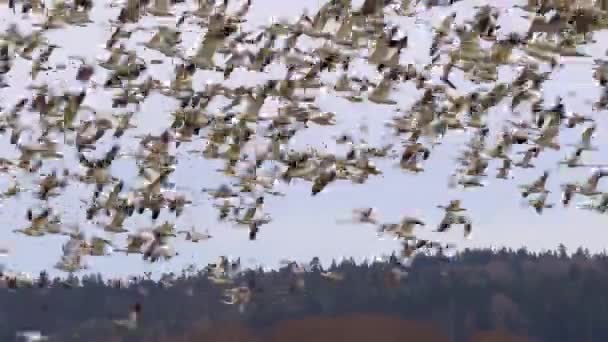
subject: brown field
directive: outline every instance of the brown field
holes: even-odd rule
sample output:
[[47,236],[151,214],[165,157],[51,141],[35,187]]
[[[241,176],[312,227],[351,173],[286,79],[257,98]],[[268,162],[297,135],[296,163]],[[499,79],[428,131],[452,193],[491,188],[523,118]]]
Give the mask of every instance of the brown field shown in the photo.
[[[333,342],[339,341],[360,342],[378,341],[389,342],[423,341],[428,342],[450,342],[449,337],[442,329],[430,322],[406,320],[400,318],[383,315],[361,314],[353,314],[335,317],[316,317],[293,320],[285,320],[274,324],[263,331],[256,332],[240,323],[227,322],[220,324],[216,324],[212,327],[202,323],[183,335],[169,338],[165,341],[191,342],[196,341],[233,342]],[[505,331],[478,331],[471,337],[470,342],[535,342],[537,341],[523,336],[513,335]]]

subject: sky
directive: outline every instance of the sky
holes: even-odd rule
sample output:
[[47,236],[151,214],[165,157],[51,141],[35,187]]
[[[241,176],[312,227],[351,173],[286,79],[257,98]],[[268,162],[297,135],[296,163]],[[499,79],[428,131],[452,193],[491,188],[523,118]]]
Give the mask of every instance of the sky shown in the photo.
[[[201,140],[177,151],[179,162],[171,180],[196,202],[177,220],[166,212],[162,212],[159,222],[166,220],[177,223],[178,229],[189,229],[193,225],[200,231],[208,230],[213,236],[209,241],[194,243],[178,238],[173,241],[180,254],[170,261],[152,264],[142,261],[141,256],[116,254],[109,257],[89,257],[86,262],[91,272],[114,275],[140,274],[145,271],[164,272],[192,264],[203,266],[222,255],[240,258],[249,265],[277,266],[280,259],[308,260],[317,255],[325,262],[351,256],[358,260],[389,254],[400,245],[389,236],[379,237],[373,225],[336,224],[336,220],[349,218],[353,208],[376,207],[382,222],[395,222],[405,215],[418,217],[428,224],[417,232],[420,236],[457,244],[459,248],[472,247],[525,247],[531,250],[553,249],[561,243],[571,249],[583,246],[592,251],[603,251],[608,241],[604,216],[570,207],[563,209],[560,203],[560,184],[572,181],[585,181],[590,169],[572,170],[558,167],[557,162],[571,152],[584,126],[560,132],[561,151],[543,152],[534,169],[514,169],[512,180],[499,180],[492,177],[499,163],[492,160],[485,188],[470,190],[448,189],[448,176],[456,169],[454,160],[471,134],[450,132],[425,163],[425,172],[415,175],[399,170],[396,160],[380,160],[376,163],[384,173],[360,185],[339,181],[314,198],[310,196],[310,182],[296,181],[289,186],[278,186],[287,196],[266,198],[265,209],[274,220],[262,227],[256,241],[248,240],[246,229],[219,222],[211,201],[200,190],[204,187],[215,187],[226,181],[216,170],[222,165],[184,152],[204,145]],[[569,111],[594,115],[598,124],[596,146],[608,146],[607,111],[591,113],[590,101],[597,101],[599,90],[591,78],[594,58],[605,58],[608,31],[594,33],[596,42],[582,47],[592,58],[570,58],[544,85],[543,91],[548,105],[559,95],[563,97]],[[355,132],[363,121],[371,128],[366,138],[372,144],[399,141],[389,135],[384,125],[395,114],[395,107],[366,102],[353,104],[329,92],[318,95],[315,102],[322,110],[336,112],[338,125],[326,128],[315,126],[298,133],[291,143],[294,148],[329,146],[330,152],[335,146],[331,137],[342,132]],[[16,199],[4,200],[0,207],[0,244],[11,249],[11,255],[0,259],[8,268],[34,273],[52,267],[58,259],[66,236],[27,237],[11,233],[13,229],[26,227],[25,212],[27,207],[41,205],[27,193]],[[52,31],[47,34],[48,40],[60,46],[50,58],[51,64],[63,62],[69,67],[40,75],[37,80],[68,89],[77,89],[74,77],[78,62],[67,62],[67,56],[83,56],[90,60],[107,56],[102,47],[111,32],[108,19],[116,16],[118,8],[109,8],[109,2],[96,2],[91,25]],[[457,11],[457,22],[471,17],[475,6],[485,2],[464,0],[449,8],[417,9],[418,16],[406,18],[388,17],[387,21],[398,24],[403,32],[409,36],[409,47],[402,52],[401,63],[425,64],[429,62],[430,28],[437,25],[446,14]],[[127,236],[109,236],[93,222],[86,222],[82,201],[90,198],[91,188],[74,182],[61,195],[51,200],[51,205],[67,225],[79,224],[90,235],[106,236],[121,246]],[[126,152],[137,144],[136,136],[149,133],[158,134],[168,125],[175,101],[161,95],[152,95],[142,105],[134,120],[137,127],[118,141]],[[295,18],[307,7],[312,15],[323,2],[315,0],[296,1],[255,0],[243,29],[256,28],[278,18]],[[550,170],[550,201],[557,206],[540,215],[523,205],[517,186],[534,180],[545,170]],[[444,213],[436,207],[452,199],[461,199],[473,222],[473,237],[466,241],[459,226],[446,233],[432,233]],[[12,87],[0,89],[0,107],[10,108],[20,96],[28,96],[30,62],[17,58],[7,78]],[[266,80],[282,78],[285,73],[285,65],[274,64],[265,75],[236,69],[227,83],[231,86],[260,84]],[[509,9],[515,1],[500,1],[502,32],[526,31],[528,23],[520,10]],[[100,89],[90,89],[84,104],[95,107],[99,113],[111,114],[111,93]],[[111,173],[124,179],[128,187],[139,186],[133,160],[121,159],[114,163]],[[401,84],[391,95],[401,109],[410,106],[421,94],[412,84]],[[153,32],[138,32],[133,34],[127,45],[148,61],[163,56],[136,43],[150,38]],[[23,30],[29,30],[35,17],[25,18],[3,9],[0,13],[0,29],[14,22]],[[506,108],[507,99],[488,114],[491,129],[498,131],[512,114]],[[73,147],[63,146],[66,158],[44,165],[47,171],[53,168],[78,168]],[[166,58],[163,65],[148,65],[155,79],[169,82],[173,69],[172,62]],[[194,48],[202,36],[201,29],[188,24],[181,47]],[[195,76],[195,87],[200,89],[208,81],[221,82],[222,74],[199,70]],[[13,158],[19,154],[6,135],[0,138],[0,157]],[[154,225],[148,215],[130,218],[125,225],[132,230]],[[608,163],[608,150],[604,149],[585,154],[585,160],[594,163]],[[475,88],[456,70],[451,79],[464,92]],[[159,24],[174,25],[175,18],[158,20],[147,17],[141,24],[149,28]],[[371,68],[360,58],[353,63],[353,70],[361,74],[369,74]],[[500,82],[507,82],[515,76],[514,67],[500,68]],[[115,142],[104,136],[103,142],[92,155],[103,153]],[[108,72],[98,67],[93,79],[99,83],[105,80]],[[266,103],[261,112],[270,114],[278,103],[272,100]],[[6,187],[8,176],[0,174],[0,190]],[[323,75],[324,80],[335,80],[335,75]],[[19,180],[27,184],[35,179],[28,177]],[[438,81],[438,70],[433,70],[434,81]],[[217,108],[223,103],[213,101],[212,107]],[[353,1],[355,8],[363,1]],[[608,184],[604,183],[599,186],[607,190]],[[23,116],[25,122],[34,118]]]

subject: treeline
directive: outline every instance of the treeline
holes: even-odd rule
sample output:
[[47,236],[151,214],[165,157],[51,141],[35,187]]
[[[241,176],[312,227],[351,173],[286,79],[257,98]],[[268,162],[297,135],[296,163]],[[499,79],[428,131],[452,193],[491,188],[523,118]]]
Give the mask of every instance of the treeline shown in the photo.
[[[570,256],[563,249],[533,254],[524,250],[467,250],[452,258],[418,255],[405,274],[392,262],[355,263],[347,261],[324,268],[317,264],[308,272],[300,274],[287,267],[273,272],[248,271],[237,277],[232,285],[213,284],[204,272],[193,275],[181,274],[170,286],[149,280],[138,279],[126,286],[102,279],[99,275],[42,280],[32,286],[0,289],[0,341],[14,341],[16,331],[38,330],[60,341],[284,341],[315,332],[333,340],[363,341],[370,336],[379,341],[400,341],[411,338],[421,338],[426,341],[515,341],[515,335],[526,341],[608,341],[608,256],[580,250]],[[129,310],[136,302],[142,305],[138,328],[127,333],[118,333],[111,320],[126,318]],[[225,304],[221,300],[224,290],[235,286],[246,286],[251,289],[251,301],[242,306]],[[326,341],[318,335],[301,341]],[[495,337],[505,333],[512,337]]]

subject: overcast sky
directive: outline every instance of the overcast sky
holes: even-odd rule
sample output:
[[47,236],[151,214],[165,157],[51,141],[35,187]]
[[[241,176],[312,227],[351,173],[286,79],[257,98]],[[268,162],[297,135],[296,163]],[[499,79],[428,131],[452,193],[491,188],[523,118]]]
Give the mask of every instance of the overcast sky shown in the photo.
[[[178,150],[179,163],[171,181],[197,201],[176,222],[180,229],[189,229],[193,224],[200,230],[208,229],[214,237],[210,241],[194,244],[179,238],[174,242],[181,255],[169,262],[149,265],[137,255],[87,258],[91,271],[107,274],[124,274],[173,269],[192,263],[203,265],[222,255],[238,256],[251,263],[276,266],[279,259],[309,260],[316,255],[324,260],[353,256],[358,259],[390,253],[399,244],[390,238],[379,239],[373,227],[343,224],[337,226],[336,219],[348,218],[353,208],[372,206],[377,208],[383,221],[394,222],[404,215],[415,215],[427,222],[427,228],[420,230],[421,236],[437,238],[466,247],[508,246],[516,248],[524,246],[534,250],[554,248],[561,243],[572,249],[583,246],[593,251],[604,250],[608,241],[605,216],[572,208],[564,209],[559,203],[559,185],[568,181],[583,181],[589,173],[589,169],[575,170],[558,169],[557,161],[573,150],[567,144],[576,142],[583,126],[560,133],[563,148],[557,152],[544,152],[536,163],[537,169],[515,169],[513,180],[503,181],[492,178],[498,162],[490,163],[488,185],[484,188],[467,191],[447,189],[448,177],[455,168],[454,159],[469,137],[468,133],[450,133],[441,145],[436,147],[424,165],[426,172],[414,176],[399,170],[391,160],[377,162],[384,174],[361,185],[339,182],[330,185],[326,191],[312,199],[310,195],[310,183],[302,181],[280,187],[288,196],[266,199],[266,211],[273,216],[273,222],[262,227],[257,241],[248,241],[247,230],[216,222],[217,213],[200,189],[219,185],[225,180],[213,170],[222,166],[183,152],[203,145],[201,140]],[[33,238],[12,234],[11,229],[26,227],[25,209],[36,204],[29,193],[4,202],[0,210],[0,245],[10,247],[13,253],[2,260],[8,267],[33,272],[50,268],[58,260],[61,245],[67,237],[48,236]],[[383,125],[394,113],[394,107],[367,103],[353,104],[330,93],[319,95],[316,102],[323,110],[336,112],[339,125],[328,128],[312,127],[298,134],[293,141],[293,147],[332,145],[331,136],[340,132],[353,130],[363,121],[370,126],[369,142],[378,144],[390,140]],[[548,105],[559,95],[563,97],[569,110],[590,115],[589,101],[597,101],[600,89],[592,83],[592,58],[564,61],[565,67],[553,75],[543,89]],[[102,46],[110,33],[108,18],[116,16],[117,11],[97,2],[92,18],[96,22],[86,27],[73,27],[48,33],[49,40],[62,47],[51,56],[51,63],[65,61],[67,55],[82,55],[88,58],[105,57]],[[409,35],[409,46],[402,56],[402,63],[424,64],[429,61],[430,28],[452,11],[457,11],[460,20],[474,13],[472,6],[484,2],[464,0],[451,8],[419,9],[418,19],[390,17],[387,21],[400,24],[403,32]],[[168,123],[175,100],[154,94],[145,101],[134,120],[138,127],[119,141],[126,151],[136,143],[134,136],[144,133],[159,133]],[[317,0],[294,1],[254,0],[246,25],[250,29],[269,22],[270,16],[294,18],[307,6],[312,14],[320,6]],[[84,218],[81,201],[90,197],[91,189],[75,183],[60,196],[51,200],[52,207],[61,212],[66,224],[78,223],[91,234],[110,237]],[[435,207],[457,198],[462,200],[474,223],[473,239],[464,240],[461,227],[440,235],[431,232],[441,219],[442,211]],[[550,201],[558,205],[541,216],[523,204],[516,185],[527,183],[539,176],[543,170],[550,170]],[[11,107],[19,96],[28,96],[30,62],[18,58],[7,79],[12,87],[0,89],[1,108]],[[283,77],[286,67],[273,64],[267,74],[259,75],[240,70],[235,71],[228,82],[229,86],[258,84],[268,79]],[[74,74],[78,63],[71,63],[66,70],[41,74],[39,78],[57,86],[75,87]],[[513,10],[502,14],[501,23],[504,32],[526,30],[527,21],[521,17],[522,12]],[[113,173],[125,179],[128,186],[137,186],[134,162],[126,159],[114,162]],[[392,95],[402,109],[411,105],[421,93],[410,84],[402,84]],[[85,104],[93,105],[103,113],[111,112],[110,94],[99,89],[90,91]],[[608,35],[605,31],[594,34],[596,42],[583,48],[595,58],[604,58]],[[135,42],[149,39],[151,32],[134,33],[127,47],[134,48],[148,61],[162,56],[154,51],[145,52]],[[592,114],[598,119],[596,146],[608,146],[606,111]],[[2,9],[0,16],[2,29],[13,21],[27,31],[31,21]],[[492,129],[501,129],[504,119],[511,115],[503,104],[489,112]],[[173,67],[168,59],[164,65],[152,65],[150,69],[156,79],[169,81]],[[184,33],[182,46],[187,49],[195,46],[202,36],[199,29],[187,26],[193,30]],[[45,166],[75,168],[76,160],[72,147],[65,147],[66,159]],[[222,74],[199,71],[196,75],[196,87],[201,88],[205,81],[222,81]],[[0,157],[15,158],[17,153],[6,137],[0,138]],[[149,215],[131,218],[126,223],[131,230],[152,225]],[[596,163],[608,163],[607,149],[586,154],[586,160]],[[452,79],[463,92],[474,88],[455,71]],[[368,74],[370,69],[361,58],[353,63],[353,69],[362,74]],[[512,67],[500,67],[501,81],[509,81],[514,75]],[[98,67],[94,79],[101,84],[108,73]],[[111,138],[104,137],[100,153],[110,147]],[[268,100],[262,112],[270,112],[277,104]],[[155,19],[146,19],[142,23],[149,28],[155,25]],[[111,239],[121,246],[125,238],[124,234]],[[162,213],[159,221],[175,219],[170,215]],[[507,9],[514,1],[499,1]],[[2,177],[0,187],[6,187],[6,177]],[[173,25],[174,19],[164,19],[164,23]],[[324,79],[333,80],[336,76],[324,75]]]

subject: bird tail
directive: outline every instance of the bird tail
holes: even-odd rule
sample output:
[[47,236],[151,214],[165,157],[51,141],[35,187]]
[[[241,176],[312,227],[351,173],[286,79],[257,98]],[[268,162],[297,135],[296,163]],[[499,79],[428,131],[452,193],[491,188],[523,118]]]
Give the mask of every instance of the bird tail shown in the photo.
[[588,202],[590,203],[584,203],[576,205],[575,207],[578,209],[592,210],[596,208],[596,206],[592,203]]

